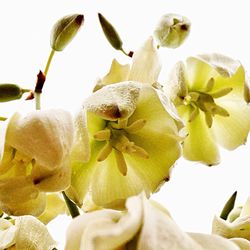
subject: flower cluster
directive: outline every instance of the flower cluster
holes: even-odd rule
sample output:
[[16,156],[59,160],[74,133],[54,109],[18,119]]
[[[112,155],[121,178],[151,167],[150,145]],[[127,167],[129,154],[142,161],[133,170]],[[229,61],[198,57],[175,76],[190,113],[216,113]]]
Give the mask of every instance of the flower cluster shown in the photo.
[[174,14],[163,15],[154,32],[137,51],[126,53],[123,48],[122,40],[115,29],[105,17],[99,14],[99,20],[105,35],[112,46],[132,58],[132,63],[122,65],[114,58],[108,73],[97,81],[92,93],[84,100],[78,112],[73,116],[67,111],[57,109],[41,110],[41,95],[51,61],[56,52],[63,51],[78,32],[84,20],[83,15],[74,14],[60,19],[53,27],[51,37],[51,52],[44,72],[40,71],[34,91],[24,89],[14,84],[0,84],[0,101],[5,102],[20,99],[24,93],[30,92],[28,99],[35,98],[36,110],[25,114],[15,113],[7,119],[0,116],[0,208],[5,214],[18,217],[0,217],[0,249],[54,249],[55,243],[41,222],[46,224],[60,213],[65,213],[66,209],[59,192],[61,191],[72,217],[76,217],[68,228],[66,250],[87,249],[141,249],[145,250],[160,249],[187,250],[229,250],[250,249],[249,222],[249,200],[243,208],[233,209],[227,218],[215,217],[212,235],[184,232],[177,226],[167,210],[149,199],[152,193],[156,192],[170,179],[171,171],[178,159],[182,156],[191,161],[197,161],[210,166],[220,162],[219,145],[229,150],[233,150],[246,142],[250,126],[250,92],[246,71],[240,62],[220,54],[212,54],[189,57],[185,62],[177,62],[166,82],[160,82],[161,64],[158,52],[159,47],[177,48],[185,41],[190,31],[190,21],[185,17]]

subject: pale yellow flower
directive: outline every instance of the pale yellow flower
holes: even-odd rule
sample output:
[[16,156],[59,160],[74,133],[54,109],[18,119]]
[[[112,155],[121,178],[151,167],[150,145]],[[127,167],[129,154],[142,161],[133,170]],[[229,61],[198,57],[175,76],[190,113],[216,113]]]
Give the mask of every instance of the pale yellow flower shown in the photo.
[[161,184],[168,180],[170,169],[181,154],[179,130],[182,123],[169,99],[159,90],[152,86],[159,74],[160,64],[151,37],[142,48],[136,52],[131,68],[120,65],[114,61],[110,71],[98,85],[98,90],[84,102],[83,107],[76,119],[76,137],[72,154],[72,186],[67,192],[71,198],[86,209],[91,199],[97,206],[114,206],[122,204],[127,197],[137,194],[144,190],[149,195],[157,190]]
[[219,154],[218,145],[230,150],[232,150],[245,143],[247,138],[250,126],[250,108],[244,100],[249,94],[245,70],[239,62],[225,56],[217,54],[212,54],[188,58],[185,64],[181,62],[177,63],[166,86],[166,91],[174,102],[180,115],[185,121],[188,135],[184,142],[184,157],[189,160],[198,161],[211,165],[219,163],[220,158]]
[[39,220],[34,217],[30,216],[21,216],[14,219],[8,220],[0,218],[0,249],[2,250],[7,249],[5,250],[10,250],[14,249],[19,250],[51,250],[56,247],[56,243],[50,235],[45,225],[40,222]]
[[249,197],[244,205],[245,206],[236,207],[230,212],[226,220],[223,219],[217,216],[214,217],[212,231],[215,235],[216,234],[220,235],[226,238],[229,238],[240,243],[242,247],[241,249],[246,249],[246,250],[250,249],[250,197]]
[[46,192],[54,192],[66,189],[70,184],[70,178],[71,172],[69,162],[69,156],[73,140],[73,122],[70,114],[64,110],[56,110],[39,111],[35,111],[23,116],[16,112],[7,122],[0,123],[6,127],[1,129],[2,136],[1,141],[0,181],[0,206],[2,210],[9,214],[17,215],[30,214],[38,216],[44,211],[46,204]]
[[241,250],[235,243],[216,235],[210,235],[195,233],[186,233],[181,230],[171,217],[168,211],[155,202],[151,202],[145,198],[143,194],[126,199],[126,211],[118,211],[109,209],[105,209],[83,214],[74,219],[69,226],[67,231],[66,244],[65,250],[78,250],[82,249],[95,250],[111,250],[118,249],[123,250],[127,249],[148,250],[162,249],[181,250]]

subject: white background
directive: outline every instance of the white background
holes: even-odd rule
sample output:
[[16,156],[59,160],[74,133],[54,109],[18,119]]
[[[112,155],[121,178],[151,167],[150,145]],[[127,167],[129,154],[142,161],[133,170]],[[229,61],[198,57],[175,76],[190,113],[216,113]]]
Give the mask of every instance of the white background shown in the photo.
[[[117,29],[124,43],[124,49],[128,51],[137,49],[152,32],[161,15],[168,13],[175,13],[187,16],[192,22],[191,34],[184,45],[177,49],[160,49],[163,66],[160,81],[164,82],[167,78],[167,74],[177,60],[184,60],[189,56],[204,53],[219,52],[241,61],[246,68],[250,70],[250,27],[249,0],[211,0],[207,1],[197,0],[98,0],[38,0],[0,0],[0,82],[10,82],[17,83],[26,88],[33,88],[39,69],[44,69],[50,50],[50,30],[55,21],[66,14],[79,13],[84,14],[85,20],[84,26],[71,44],[62,53],[56,53],[48,75],[42,98],[42,108],[60,107],[74,112],[80,105],[83,99],[90,94],[97,77],[101,77],[106,74],[112,59],[116,58],[123,63],[127,63],[130,59],[113,49],[105,39],[99,24],[97,13],[101,12]],[[249,194],[250,150],[249,143],[232,152],[222,151],[221,164],[211,168],[195,163],[180,159],[173,170],[171,179],[153,198],[169,209],[173,217],[183,230],[210,233],[212,219],[215,213],[219,214],[225,202],[234,191],[238,190],[237,204],[244,203]],[[34,110],[34,103],[22,101],[5,104],[0,103],[0,116],[8,116],[16,110]],[[70,219],[62,217],[51,223],[49,227],[55,239],[59,241],[62,249],[65,228]]]

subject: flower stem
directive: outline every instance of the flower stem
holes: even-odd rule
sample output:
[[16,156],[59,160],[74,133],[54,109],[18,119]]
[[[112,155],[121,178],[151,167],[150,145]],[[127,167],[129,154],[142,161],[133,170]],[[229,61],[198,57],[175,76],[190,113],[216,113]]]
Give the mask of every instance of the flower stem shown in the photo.
[[76,204],[70,200],[67,196],[64,191],[62,193],[66,204],[70,213],[72,218],[74,218],[78,216],[79,215],[80,215],[79,211]]
[[[48,58],[47,63],[45,69],[43,73],[44,77],[46,77],[48,73],[49,67],[50,69],[51,62],[55,53],[55,50],[52,49]],[[41,108],[41,92],[35,92],[35,100],[36,110],[40,110]]]

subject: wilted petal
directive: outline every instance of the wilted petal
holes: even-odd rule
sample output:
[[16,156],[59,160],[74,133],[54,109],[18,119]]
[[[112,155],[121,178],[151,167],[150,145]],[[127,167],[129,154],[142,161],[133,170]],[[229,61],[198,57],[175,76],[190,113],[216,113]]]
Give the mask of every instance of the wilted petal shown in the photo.
[[58,110],[54,110],[36,111],[30,113],[23,117],[21,115],[9,125],[6,141],[8,144],[32,159],[35,159],[38,164],[49,169],[54,169],[60,166],[65,158],[70,152],[73,140],[73,122],[70,113],[62,110]]
[[[184,146],[183,151],[184,157],[190,160],[195,161],[199,161],[204,163],[210,165],[218,164],[220,159],[219,154],[218,148],[214,140],[214,136],[212,133],[211,129],[208,128],[204,115],[200,112],[195,118],[192,122],[189,122],[187,117],[186,129],[187,127],[188,135],[184,142]],[[180,113],[189,117],[189,112],[186,107],[181,107]]]
[[124,82],[118,84],[105,86],[105,87],[94,93],[90,97],[85,100],[84,106],[88,112],[92,112],[104,119],[109,120],[116,120],[119,118],[126,118],[130,116],[134,112],[136,105],[137,100],[139,95],[140,87],[132,82]]
[[37,219],[31,216],[20,216],[22,217],[18,217],[15,221],[15,226],[17,227],[16,236],[16,248],[19,249],[44,250],[47,249],[52,249],[56,247],[56,243],[50,235],[45,225],[43,224]]
[[157,50],[156,49],[154,45],[154,42],[152,37],[150,37],[140,49],[134,53],[133,57],[133,61],[128,79],[128,80],[137,81],[143,83],[147,83],[151,84],[157,81],[161,69],[161,65]]
[[141,200],[136,197],[132,197],[127,201],[126,205],[128,212],[124,213],[113,210],[105,210],[95,211],[91,213],[85,214],[74,219],[70,225],[67,231],[67,235],[66,250],[77,249],[86,249],[90,250],[99,249],[105,250],[111,249],[115,249],[119,247],[130,240],[138,231],[141,225],[142,217],[142,205]]
[[229,112],[230,116],[229,117],[225,117],[217,115],[214,117],[214,121],[212,129],[219,144],[227,149],[232,150],[245,143],[249,132],[250,124],[250,107],[244,102],[243,98],[239,98],[225,99],[218,100],[218,104]]
[[39,220],[45,224],[47,224],[56,217],[60,214],[62,214],[66,212],[66,206],[64,201],[60,198],[58,194],[48,194],[46,197],[46,206],[45,210],[38,218]]

